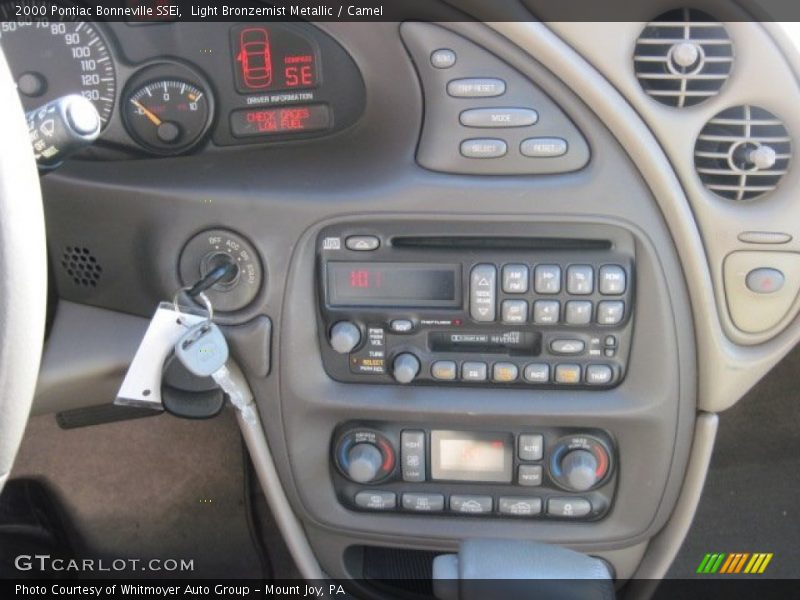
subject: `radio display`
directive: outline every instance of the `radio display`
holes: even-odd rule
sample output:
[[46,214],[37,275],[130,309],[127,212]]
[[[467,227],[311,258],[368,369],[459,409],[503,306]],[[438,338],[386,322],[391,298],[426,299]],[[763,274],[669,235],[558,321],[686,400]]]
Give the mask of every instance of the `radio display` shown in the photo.
[[461,307],[461,265],[446,264],[371,262],[333,262],[327,263],[327,280],[328,302],[330,306],[382,306],[405,307]]
[[431,476],[433,480],[452,481],[497,482],[511,483],[512,477],[512,444],[510,434],[501,434],[435,430],[431,434]]

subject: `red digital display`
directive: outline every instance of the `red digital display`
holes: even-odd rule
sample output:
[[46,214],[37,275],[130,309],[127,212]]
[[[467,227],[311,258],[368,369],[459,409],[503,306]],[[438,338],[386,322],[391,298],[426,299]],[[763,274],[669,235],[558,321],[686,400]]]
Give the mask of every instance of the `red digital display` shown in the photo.
[[231,31],[231,39],[233,50],[236,87],[240,93],[248,94],[269,91],[314,88],[318,80],[317,52],[311,42],[291,28],[274,24],[268,25],[236,25]]
[[276,108],[247,109],[235,111],[231,114],[231,129],[234,136],[243,137],[301,132],[327,129],[330,125],[330,116],[328,107],[324,105],[305,105]]
[[379,289],[382,287],[383,273],[380,271],[376,271],[372,272],[366,269],[352,270],[350,276],[350,288],[370,288]]

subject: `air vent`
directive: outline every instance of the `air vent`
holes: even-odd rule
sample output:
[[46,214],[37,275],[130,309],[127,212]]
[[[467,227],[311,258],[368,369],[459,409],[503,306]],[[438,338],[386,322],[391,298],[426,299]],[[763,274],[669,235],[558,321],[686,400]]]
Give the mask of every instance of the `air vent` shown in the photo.
[[646,93],[663,104],[680,108],[695,105],[718,93],[729,76],[733,66],[733,46],[725,27],[706,13],[691,9],[680,9],[664,13],[646,26],[637,42],[634,55],[634,66],[637,78]]
[[67,246],[64,250],[61,263],[64,270],[72,279],[76,285],[86,287],[96,287],[102,273],[102,268],[87,247]]
[[707,123],[698,137],[695,147],[695,167],[706,188],[725,198],[735,200],[746,200],[759,197],[775,189],[787,171],[792,152],[791,139],[781,120],[765,109],[747,105],[727,109],[719,113]]

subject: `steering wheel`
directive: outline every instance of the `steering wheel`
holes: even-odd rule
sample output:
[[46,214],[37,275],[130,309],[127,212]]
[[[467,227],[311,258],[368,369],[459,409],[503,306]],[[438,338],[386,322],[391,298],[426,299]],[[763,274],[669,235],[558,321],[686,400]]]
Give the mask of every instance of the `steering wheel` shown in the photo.
[[0,49],[0,177],[0,492],[8,477],[26,426],[36,386],[44,338],[47,296],[47,264],[44,216],[38,174],[22,106],[4,56]]

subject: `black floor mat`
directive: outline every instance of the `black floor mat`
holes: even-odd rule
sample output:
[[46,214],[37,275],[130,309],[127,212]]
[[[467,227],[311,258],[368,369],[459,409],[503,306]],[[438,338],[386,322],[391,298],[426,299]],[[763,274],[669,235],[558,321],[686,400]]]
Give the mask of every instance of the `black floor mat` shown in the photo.
[[800,347],[798,347],[735,406],[720,415],[720,428],[703,496],[690,532],[670,572],[669,577],[694,577],[697,569],[706,553],[775,553],[763,576],[800,579],[800,386]]

